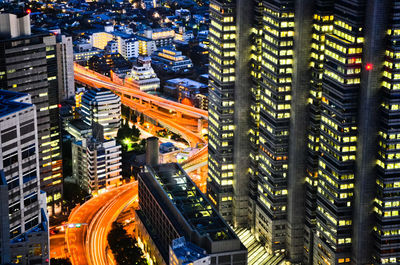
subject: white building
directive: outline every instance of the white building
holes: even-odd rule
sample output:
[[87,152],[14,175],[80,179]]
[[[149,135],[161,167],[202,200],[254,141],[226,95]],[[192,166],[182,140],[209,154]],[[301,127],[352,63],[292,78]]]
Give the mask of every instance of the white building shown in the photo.
[[[9,251],[8,255],[13,263],[25,265],[32,264],[48,264],[49,252],[48,225],[48,218],[46,208],[46,194],[40,191],[40,184],[38,146],[38,130],[36,108],[31,102],[31,98],[29,94],[0,90],[0,186],[6,186],[6,189],[0,188],[0,208],[7,208],[7,215],[2,215],[0,222],[0,232],[4,230],[1,226],[7,225],[7,235],[1,235],[0,248],[4,245],[4,240],[9,240],[9,248],[1,251],[1,256]],[[5,264],[7,260],[1,260],[0,264]]]
[[139,42],[136,38],[132,37],[133,38],[127,38],[117,37],[118,49],[119,53],[125,58],[127,59],[136,58],[139,56]]
[[105,48],[105,51],[108,53],[118,53],[119,51],[118,43],[115,41],[113,40],[108,42]]
[[136,88],[142,91],[155,91],[159,90],[160,86],[160,79],[158,78],[151,65],[151,61],[150,57],[139,57],[137,63],[133,66],[131,71],[128,75],[126,79],[126,83],[131,85]]
[[117,145],[115,140],[100,140],[90,137],[72,143],[72,157],[73,177],[80,186],[88,192],[94,194],[99,194],[107,190],[107,188],[114,187],[120,184],[121,180],[121,146]]
[[63,87],[63,92],[60,99],[64,100],[72,98],[75,94],[74,66],[74,57],[73,48],[72,37],[68,37],[64,35],[57,35],[57,45],[56,43],[58,56],[57,57],[58,69],[61,69],[58,72],[58,77],[59,87]]
[[82,117],[83,121],[87,124],[92,126],[94,121],[95,122],[103,126],[104,132],[104,137],[107,139],[116,137],[118,130],[120,126],[121,118],[121,102],[120,97],[113,93],[109,90],[102,88],[104,89],[98,89],[88,90],[82,97],[81,109]]
[[137,36],[137,38],[139,42],[139,55],[145,56],[149,56],[153,54],[157,49],[156,43],[154,40],[141,36]]
[[152,55],[152,59],[162,64],[164,69],[168,71],[176,72],[183,71],[187,71],[193,68],[193,64],[191,60],[191,59],[184,55],[182,55],[182,52],[169,48],[164,48],[164,49],[157,51]]
[[115,43],[112,48],[120,53],[124,58],[129,59],[138,57],[140,53],[140,44],[138,39],[131,34],[127,34],[122,32],[117,32],[114,31],[110,32],[97,32],[92,34],[90,39],[90,43],[91,43],[93,47],[100,49],[106,49],[107,45],[114,41]]

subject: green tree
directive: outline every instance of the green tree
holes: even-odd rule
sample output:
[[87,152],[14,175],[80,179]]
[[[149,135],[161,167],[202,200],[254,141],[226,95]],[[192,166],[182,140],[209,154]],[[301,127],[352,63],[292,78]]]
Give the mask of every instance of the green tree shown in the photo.
[[119,130],[118,130],[116,139],[118,143],[122,146],[122,151],[125,152],[129,151],[130,148],[132,144],[133,143],[138,141],[140,136],[140,130],[134,126],[130,128],[127,122],[123,124],[122,125]]
[[109,233],[107,238],[111,250],[116,260],[118,265],[148,265],[144,257],[142,250],[137,246],[137,242],[135,239],[128,235],[126,231],[120,223],[114,222],[112,226],[112,230]]
[[78,204],[82,204],[90,194],[84,190],[78,185],[74,183],[64,182],[63,188],[64,204],[69,210],[71,210]]

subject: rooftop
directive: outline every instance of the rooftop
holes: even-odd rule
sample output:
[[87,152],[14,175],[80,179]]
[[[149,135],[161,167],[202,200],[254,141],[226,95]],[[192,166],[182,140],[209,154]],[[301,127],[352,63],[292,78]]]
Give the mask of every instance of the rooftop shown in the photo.
[[178,238],[180,239],[175,239],[172,243],[172,249],[176,257],[181,261],[182,261],[182,264],[186,265],[192,264],[192,262],[196,261],[203,258],[207,257],[206,252],[205,250],[192,243],[187,241],[183,238]]
[[31,99],[30,98],[28,94],[17,92],[8,91],[4,90],[0,90],[0,117],[2,117],[10,114],[24,109],[33,106],[33,104],[29,103],[25,102]]
[[218,241],[238,239],[236,235],[218,213],[211,205],[211,204],[196,186],[189,177],[178,165],[173,163],[174,164],[163,164],[153,167],[155,179],[167,194],[167,195],[192,229],[197,231],[201,236],[209,236],[212,241]]
[[207,85],[187,78],[177,78],[173,79],[170,79],[165,82],[176,85],[181,85],[185,86],[189,88],[196,88],[203,87],[207,87]]

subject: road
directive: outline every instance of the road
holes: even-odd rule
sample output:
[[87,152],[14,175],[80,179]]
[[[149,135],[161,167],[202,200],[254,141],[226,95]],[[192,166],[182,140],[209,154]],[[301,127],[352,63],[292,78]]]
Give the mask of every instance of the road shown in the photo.
[[50,236],[50,243],[51,249],[50,254],[50,258],[66,258],[67,256],[66,252],[66,248],[65,233],[61,232],[58,233],[58,234]]
[[153,95],[147,93],[131,87],[122,85],[117,82],[113,82],[110,78],[89,70],[77,64],[74,65],[75,80],[79,81],[86,84],[91,85],[94,87],[104,87],[114,91],[118,93],[130,96],[153,104],[166,109],[175,111],[193,117],[200,118],[200,117],[206,120],[208,119],[208,112],[191,106],[186,105],[157,96]]
[[90,262],[88,263],[95,265],[101,265],[114,264],[114,259],[107,254],[107,244],[108,246],[107,236],[111,228],[112,224],[117,218],[120,213],[129,205],[133,203],[138,201],[138,196],[137,185],[135,181],[135,185],[119,194],[113,199],[107,203],[107,205],[100,210],[93,219],[88,229],[87,236],[87,248],[86,248]]
[[[88,256],[93,253],[99,253],[103,250],[100,250],[101,246],[97,243],[93,243],[101,239],[93,239],[93,233],[98,233],[102,235],[103,243],[107,243],[105,233],[108,233],[107,229],[115,219],[109,218],[114,216],[107,215],[109,223],[104,223],[100,217],[104,214],[109,214],[109,207],[121,207],[128,202],[127,197],[134,198],[137,194],[137,183],[133,182],[116,188],[91,199],[82,205],[77,207],[71,214],[68,221],[69,224],[87,224],[82,226],[79,228],[71,228],[67,227],[65,235],[68,251],[70,255],[70,260],[73,265],[95,265],[99,264],[90,262],[96,258]],[[103,224],[102,229],[94,230],[93,227],[99,220]],[[115,210],[114,214],[119,214],[118,209],[111,208]],[[90,249],[87,248],[88,243],[92,244]],[[129,195],[124,195],[128,191]],[[90,237],[91,241],[87,241]],[[105,254],[105,247],[103,252]]]
[[[84,204],[76,208],[71,214],[68,221],[69,224],[87,224],[77,228],[68,227],[65,234],[66,244],[72,265],[99,265],[114,264],[113,256],[107,252],[107,236],[112,223],[124,209],[131,203],[137,202],[138,198],[137,191],[137,182],[118,187],[91,199]],[[206,111],[172,101],[121,85],[120,82],[114,82],[109,78],[76,65],[75,68],[75,80],[93,87],[105,87],[121,95],[121,103],[131,108],[143,113],[164,127],[179,133],[186,140],[190,146],[195,147],[202,143],[204,147],[182,164],[184,169],[196,170],[198,165],[204,166],[207,161],[208,151],[206,139],[201,135],[201,131],[198,126],[199,122],[206,123],[208,119],[208,113]]]
[[[207,163],[208,155],[207,141],[204,138],[197,130],[189,118],[195,119],[197,124],[199,118],[203,122],[208,120],[208,112],[204,110],[189,106],[144,92],[121,84],[121,81],[115,82],[110,78],[85,68],[75,63],[75,79],[80,82],[95,87],[105,87],[121,95],[121,103],[144,114],[171,130],[180,134],[188,142],[191,147],[195,147],[200,143],[207,145],[196,154],[181,164],[188,173]],[[171,111],[177,113],[164,112],[159,109]],[[184,115],[178,115],[179,112]]]

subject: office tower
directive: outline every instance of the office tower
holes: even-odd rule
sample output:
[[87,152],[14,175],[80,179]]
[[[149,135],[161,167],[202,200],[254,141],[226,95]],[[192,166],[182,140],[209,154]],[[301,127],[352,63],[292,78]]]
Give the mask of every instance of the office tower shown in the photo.
[[45,191],[47,195],[48,211],[51,215],[61,213],[62,181],[62,167],[60,133],[59,104],[59,86],[57,78],[58,74],[56,46],[56,36],[49,33],[41,34],[32,34],[30,30],[30,24],[29,15],[19,17],[12,14],[0,14],[0,88],[7,90],[28,93],[32,96],[32,103],[36,105],[38,123],[39,157],[41,185],[41,189]]
[[98,123],[103,126],[104,132],[104,137],[107,139],[116,137],[118,130],[120,126],[121,114],[121,102],[120,97],[116,95],[110,91],[106,89],[94,89],[92,90],[88,90],[82,97],[82,102],[81,109],[83,121],[87,124],[91,126],[94,122]]
[[72,165],[73,177],[81,188],[92,194],[97,194],[105,192],[107,188],[114,187],[120,184],[122,176],[121,175],[121,146],[116,144],[116,140],[112,139],[113,140],[96,139],[93,137],[88,137],[72,142]]
[[234,95],[235,75],[236,35],[235,4],[230,1],[210,1],[210,12],[211,22],[209,30],[210,49],[209,47],[210,57],[209,77],[210,79],[209,102],[209,166],[208,164],[210,181],[207,186],[209,198],[213,201],[221,215],[229,222],[233,222],[233,208],[232,204],[233,196],[233,179],[234,173],[233,164],[234,120]]
[[[400,1],[344,0],[330,1],[312,0],[222,1],[212,0],[210,6],[210,75],[209,176],[208,196],[233,225],[250,227],[256,236],[272,253],[285,252],[292,263],[319,264],[383,264],[400,262],[400,251],[395,245],[398,239],[398,191],[400,183],[397,179],[397,107],[399,25],[398,20]],[[248,209],[241,210],[240,203],[246,200],[242,187],[248,181]],[[252,18],[251,30],[243,17],[242,11]],[[227,167],[231,168],[229,182],[223,183]],[[247,123],[243,122],[243,113],[250,113]],[[234,201],[221,200],[229,194]],[[229,71],[227,59],[232,66]],[[243,147],[246,140],[249,148]],[[252,13],[245,9],[251,7]]]
[[[1,204],[0,209],[6,208],[6,214],[1,216],[1,248],[5,245],[10,253],[0,253],[7,255],[13,263],[24,264],[47,264],[49,252],[48,231],[46,207],[46,194],[40,191],[40,187],[38,145],[38,130],[36,108],[31,102],[31,98],[29,94],[0,90],[0,165],[2,182],[6,189],[0,188]],[[8,223],[7,234],[3,234],[3,225]],[[9,220],[2,220],[5,216]],[[8,239],[8,247],[6,242]]]
[[68,37],[64,35],[59,34],[56,36],[57,46],[57,59],[58,77],[59,87],[62,88],[62,93],[59,94],[60,98],[60,102],[67,99],[70,99],[75,96],[75,91],[74,68],[74,61],[73,48],[72,37]]

